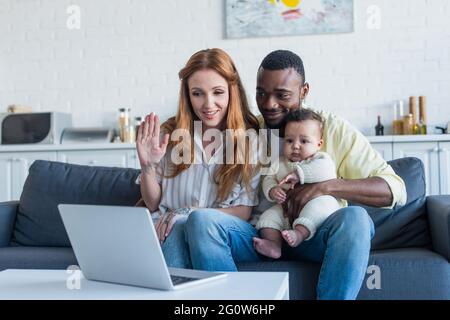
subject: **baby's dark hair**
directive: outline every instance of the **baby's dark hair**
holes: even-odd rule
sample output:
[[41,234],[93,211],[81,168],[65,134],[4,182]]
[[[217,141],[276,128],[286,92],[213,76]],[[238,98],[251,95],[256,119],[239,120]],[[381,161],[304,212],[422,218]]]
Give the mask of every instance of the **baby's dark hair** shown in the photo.
[[285,129],[288,123],[293,122],[299,122],[309,120],[317,121],[319,123],[319,127],[321,136],[323,135],[324,123],[324,119],[317,113],[309,109],[301,108],[299,108],[289,112],[284,119],[282,125],[280,132],[282,137],[286,136],[285,135]]

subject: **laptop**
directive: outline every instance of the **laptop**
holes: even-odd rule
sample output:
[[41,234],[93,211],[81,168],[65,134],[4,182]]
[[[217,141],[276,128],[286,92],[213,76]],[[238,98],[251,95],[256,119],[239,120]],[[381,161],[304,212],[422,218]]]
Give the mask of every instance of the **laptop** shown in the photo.
[[60,204],[58,208],[81,270],[86,279],[91,280],[165,290],[172,290],[184,288],[224,278],[227,274],[223,273],[184,269],[170,268],[166,264],[151,216],[147,208],[134,207]]

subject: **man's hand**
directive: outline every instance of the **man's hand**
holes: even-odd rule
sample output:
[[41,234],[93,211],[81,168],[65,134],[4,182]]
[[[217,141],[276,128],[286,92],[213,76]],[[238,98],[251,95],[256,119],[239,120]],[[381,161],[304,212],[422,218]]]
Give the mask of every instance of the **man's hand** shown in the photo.
[[313,199],[326,194],[326,185],[327,181],[323,182],[312,184],[297,185],[295,189],[288,191],[287,195],[287,199],[283,205],[283,208],[286,216],[289,220],[291,225],[294,221],[294,220],[298,218],[300,211],[302,210],[306,203]]

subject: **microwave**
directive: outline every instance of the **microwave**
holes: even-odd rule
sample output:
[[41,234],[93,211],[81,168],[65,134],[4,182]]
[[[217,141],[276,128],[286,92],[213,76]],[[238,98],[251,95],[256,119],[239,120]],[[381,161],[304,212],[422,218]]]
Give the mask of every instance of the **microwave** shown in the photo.
[[0,137],[2,145],[21,144],[59,144],[60,142],[62,133],[65,128],[72,126],[72,118],[70,114],[58,112],[37,112],[35,113],[0,113]]

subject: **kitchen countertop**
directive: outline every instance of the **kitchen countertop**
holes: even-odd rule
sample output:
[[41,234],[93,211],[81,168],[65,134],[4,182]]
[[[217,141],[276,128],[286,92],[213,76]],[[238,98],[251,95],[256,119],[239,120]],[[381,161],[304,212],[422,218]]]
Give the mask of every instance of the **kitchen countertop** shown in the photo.
[[446,141],[450,141],[450,134],[432,134],[428,135],[398,135],[392,136],[394,135],[380,136],[368,136],[367,139],[372,143],[380,143],[403,142],[427,142]]
[[0,152],[24,152],[47,151],[65,151],[88,150],[112,150],[131,149],[135,149],[135,143],[103,143],[99,144],[95,143],[81,143],[79,144],[28,144],[6,145],[0,145]]
[[[48,151],[65,151],[88,150],[126,150],[135,149],[135,143],[103,143],[99,144],[89,143],[81,143],[79,144],[33,144],[11,145],[0,145],[0,152],[25,152]],[[401,136],[403,135],[395,136],[390,135],[384,136],[368,136],[367,139],[372,143],[382,143],[405,142],[427,142],[446,141],[450,141],[450,134],[441,134],[437,135],[417,135]]]

